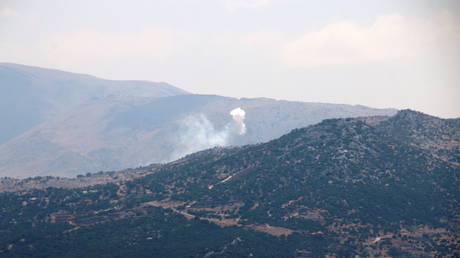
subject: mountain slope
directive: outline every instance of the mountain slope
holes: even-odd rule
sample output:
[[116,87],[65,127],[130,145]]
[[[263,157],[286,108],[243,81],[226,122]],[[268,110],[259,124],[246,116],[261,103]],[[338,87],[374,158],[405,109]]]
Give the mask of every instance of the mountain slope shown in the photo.
[[382,132],[391,135],[401,141],[408,142],[431,153],[437,157],[450,162],[456,165],[460,165],[460,129],[460,119],[442,119],[417,112],[401,112],[393,118],[387,121],[384,121],[379,127]]
[[[90,172],[116,170],[154,163],[171,161],[193,152],[219,145],[240,145],[264,142],[278,137],[293,129],[316,123],[326,118],[392,114],[396,111],[389,109],[375,109],[359,106],[281,101],[269,99],[239,99],[208,95],[180,95],[167,97],[137,100],[127,99],[100,99],[89,101],[70,111],[49,120],[8,142],[0,146],[0,176],[22,177],[44,175],[73,176]],[[229,113],[233,108],[242,107],[246,112],[246,134],[240,135],[233,129],[235,125]]]
[[[341,105],[279,101],[271,99],[240,99],[202,95],[193,95],[165,83],[157,83],[137,81],[114,81],[100,79],[92,76],[14,64],[0,63],[0,87],[9,94],[0,95],[0,120],[9,122],[0,123],[0,176],[21,177],[49,175],[70,176],[92,172],[123,169],[154,163],[171,161],[193,152],[216,146],[241,145],[267,141],[278,137],[293,129],[316,123],[328,118],[377,115],[393,115],[396,111],[392,109],[374,109],[362,106]],[[240,106],[247,111],[247,132],[244,136],[237,133],[228,111]]]
[[9,122],[0,124],[0,144],[5,142],[63,111],[67,111],[87,101],[95,98],[114,97],[120,98],[131,97],[158,97],[185,94],[186,92],[168,84],[140,81],[116,81],[100,79],[92,76],[16,64],[6,63],[0,63],[0,87],[4,94],[0,94],[0,120]]
[[[82,189],[33,191],[0,195],[3,213],[0,223],[4,233],[0,239],[1,252],[12,257],[21,257],[36,251],[53,256],[77,257],[84,246],[87,255],[113,256],[118,251],[122,257],[136,257],[161,256],[169,252],[174,257],[244,257],[251,256],[262,257],[375,256],[459,256],[458,248],[460,212],[460,166],[451,160],[452,155],[459,155],[455,147],[440,158],[435,150],[445,146],[459,146],[458,119],[444,120],[406,110],[392,117],[351,118],[326,120],[316,125],[294,130],[290,133],[268,143],[231,148],[216,148],[193,154],[182,159],[159,167],[152,167],[145,177]],[[420,138],[439,139],[431,148]],[[430,129],[424,130],[420,125],[428,125]],[[434,137],[439,132],[443,132],[442,137]],[[77,243],[69,247],[68,243]]]

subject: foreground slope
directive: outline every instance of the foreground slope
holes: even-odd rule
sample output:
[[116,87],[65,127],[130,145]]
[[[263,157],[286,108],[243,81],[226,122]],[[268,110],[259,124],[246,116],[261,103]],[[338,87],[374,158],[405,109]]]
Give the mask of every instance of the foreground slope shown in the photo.
[[98,256],[105,257],[147,257],[151,256],[196,257],[310,257],[330,255],[343,256],[459,256],[460,166],[456,159],[459,149],[458,120],[443,120],[412,111],[405,110],[392,117],[375,117],[326,120],[316,125],[296,130],[278,139],[262,144],[226,149],[217,148],[197,153],[160,167],[152,167],[145,176],[135,179],[117,181],[112,184],[69,190],[49,188],[45,191],[27,191],[0,195],[2,212],[0,245],[2,254],[12,257],[20,257],[38,253],[57,257]]

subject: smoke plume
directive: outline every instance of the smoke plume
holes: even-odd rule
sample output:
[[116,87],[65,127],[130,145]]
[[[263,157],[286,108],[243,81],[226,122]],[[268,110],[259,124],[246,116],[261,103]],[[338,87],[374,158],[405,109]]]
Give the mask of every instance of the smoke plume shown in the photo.
[[245,118],[245,111],[239,107],[230,111],[233,121],[226,124],[223,129],[219,130],[215,128],[205,115],[202,114],[189,116],[182,121],[182,128],[179,134],[178,143],[175,148],[175,150],[170,160],[174,160],[195,152],[219,146],[228,146],[232,137],[236,135],[244,135],[246,132],[246,126],[244,122]]
[[238,108],[233,109],[230,113],[230,114],[235,122],[238,124],[239,128],[239,134],[242,135],[246,133],[246,126],[244,122],[246,112],[242,109],[238,107]]

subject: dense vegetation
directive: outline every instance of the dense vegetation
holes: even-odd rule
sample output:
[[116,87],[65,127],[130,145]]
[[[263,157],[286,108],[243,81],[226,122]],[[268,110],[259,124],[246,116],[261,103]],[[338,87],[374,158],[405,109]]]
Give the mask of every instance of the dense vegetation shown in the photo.
[[134,177],[85,188],[32,190],[0,194],[0,255],[7,257],[95,257],[317,257],[335,255],[340,257],[363,256],[458,256],[460,243],[459,210],[460,190],[460,166],[458,162],[460,143],[459,120],[443,120],[412,111],[402,111],[392,118],[382,117],[326,120],[317,125],[295,130],[280,138],[264,144],[224,149],[218,148],[200,152],[160,167],[155,166],[146,173],[145,167],[141,177]]

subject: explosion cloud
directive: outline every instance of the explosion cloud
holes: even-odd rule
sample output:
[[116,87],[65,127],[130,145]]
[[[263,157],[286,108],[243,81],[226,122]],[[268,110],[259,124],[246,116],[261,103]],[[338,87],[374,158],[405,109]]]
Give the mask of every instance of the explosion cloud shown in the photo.
[[246,126],[244,122],[246,112],[242,109],[239,107],[234,109],[230,112],[230,114],[235,122],[238,124],[239,128],[239,134],[242,135],[246,133]]

